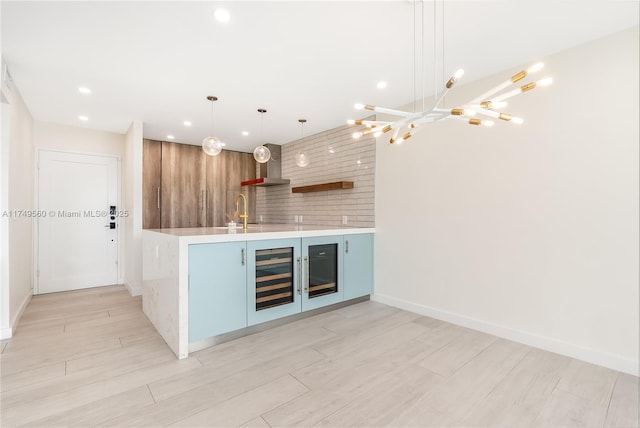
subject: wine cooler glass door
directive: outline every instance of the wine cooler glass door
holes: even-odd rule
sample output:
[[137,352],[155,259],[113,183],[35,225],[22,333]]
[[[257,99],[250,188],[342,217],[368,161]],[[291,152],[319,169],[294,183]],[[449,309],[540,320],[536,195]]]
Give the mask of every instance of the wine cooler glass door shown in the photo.
[[342,236],[324,237],[303,239],[304,263],[304,276],[303,310],[324,306],[341,301],[343,296],[342,287]]

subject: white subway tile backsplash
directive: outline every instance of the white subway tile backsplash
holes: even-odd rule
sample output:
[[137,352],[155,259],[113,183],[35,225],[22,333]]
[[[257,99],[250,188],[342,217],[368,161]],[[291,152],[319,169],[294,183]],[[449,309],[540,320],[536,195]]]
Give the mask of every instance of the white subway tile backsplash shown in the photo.
[[[355,127],[343,126],[295,141],[282,146],[282,177],[290,179],[290,186],[261,187],[257,188],[257,199],[256,208],[258,216],[262,215],[264,223],[291,223],[296,216],[302,216],[304,224],[314,224],[330,226],[341,226],[343,216],[348,216],[348,225],[356,227],[374,227],[374,213],[375,183],[375,141],[372,137],[355,140],[351,137]],[[335,181],[354,181],[354,188],[340,190],[298,194],[291,194],[291,187],[325,183]],[[300,151],[305,151],[312,160],[307,167],[301,168],[295,164],[294,155]]]

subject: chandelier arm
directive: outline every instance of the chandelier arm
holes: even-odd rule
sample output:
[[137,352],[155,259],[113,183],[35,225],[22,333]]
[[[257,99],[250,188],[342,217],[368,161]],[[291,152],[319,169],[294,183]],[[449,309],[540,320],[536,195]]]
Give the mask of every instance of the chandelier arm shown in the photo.
[[402,111],[400,110],[392,109],[383,107],[367,105],[365,108],[372,111],[379,113],[387,114],[404,117],[408,117],[416,114],[415,113]]
[[516,83],[529,75],[537,72],[543,68],[544,64],[540,62],[531,66],[526,69],[512,75],[509,79],[505,81],[481,95],[470,102],[470,104],[476,104],[483,101],[489,100],[491,96],[505,89],[512,84]]

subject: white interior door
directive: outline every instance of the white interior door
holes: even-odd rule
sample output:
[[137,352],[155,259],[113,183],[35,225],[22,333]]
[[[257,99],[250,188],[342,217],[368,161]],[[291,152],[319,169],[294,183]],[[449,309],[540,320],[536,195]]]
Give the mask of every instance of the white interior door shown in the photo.
[[[39,151],[38,186],[38,270],[37,274],[38,282],[37,293],[39,294],[116,284],[118,280],[118,225],[119,221],[118,192],[118,160],[114,157],[50,151]],[[110,212],[113,206],[117,212]]]

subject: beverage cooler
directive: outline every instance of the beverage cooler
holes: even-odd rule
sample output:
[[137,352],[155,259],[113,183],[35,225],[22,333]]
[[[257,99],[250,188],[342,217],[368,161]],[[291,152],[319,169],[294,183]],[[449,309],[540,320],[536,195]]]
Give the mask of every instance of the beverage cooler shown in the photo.
[[340,302],[343,300],[342,267],[343,236],[329,236],[297,239],[284,239],[248,242],[249,265],[248,278],[248,325],[254,325],[263,322]]

